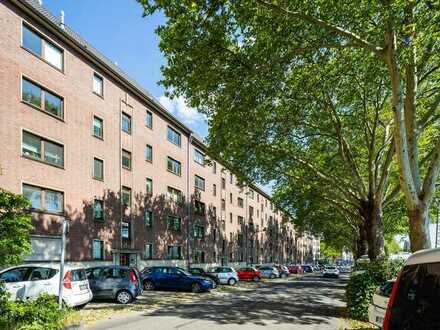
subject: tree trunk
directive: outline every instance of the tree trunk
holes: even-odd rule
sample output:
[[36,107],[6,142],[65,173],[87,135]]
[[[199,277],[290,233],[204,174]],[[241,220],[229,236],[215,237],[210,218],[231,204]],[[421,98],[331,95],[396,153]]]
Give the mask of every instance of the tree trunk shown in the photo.
[[367,254],[368,250],[368,245],[366,233],[364,225],[362,224],[363,225],[359,225],[359,234],[356,241],[356,245],[355,258],[356,260],[360,258],[362,256]]
[[362,208],[359,211],[361,215],[364,219],[365,225],[366,239],[368,243],[368,256],[372,261],[385,256],[384,240],[383,227],[382,210],[382,206],[380,202],[375,201],[374,198],[371,198],[367,201],[361,201]]
[[419,250],[431,248],[431,242],[430,237],[429,226],[428,207],[424,206],[420,206],[413,209],[408,209],[409,225],[409,229],[410,247],[412,252],[415,252]]

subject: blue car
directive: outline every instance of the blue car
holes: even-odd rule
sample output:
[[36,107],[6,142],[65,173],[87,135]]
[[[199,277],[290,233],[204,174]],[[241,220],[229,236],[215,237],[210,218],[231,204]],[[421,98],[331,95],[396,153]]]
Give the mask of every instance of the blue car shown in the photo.
[[189,290],[195,293],[207,291],[215,287],[213,281],[202,277],[192,275],[181,268],[175,267],[151,267],[142,271],[142,282],[145,290],[165,289],[182,290]]

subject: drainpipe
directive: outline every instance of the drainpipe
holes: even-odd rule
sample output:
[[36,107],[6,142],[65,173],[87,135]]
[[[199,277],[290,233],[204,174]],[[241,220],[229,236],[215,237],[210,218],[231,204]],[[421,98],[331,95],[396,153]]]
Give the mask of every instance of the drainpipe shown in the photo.
[[190,153],[193,136],[191,132],[188,139],[187,154],[187,219],[186,224],[187,238],[186,242],[187,244],[187,267],[188,271],[190,270],[191,262],[190,250],[191,246],[190,242],[191,236],[191,231],[190,233],[191,227],[190,223],[191,219],[191,205],[190,184]]

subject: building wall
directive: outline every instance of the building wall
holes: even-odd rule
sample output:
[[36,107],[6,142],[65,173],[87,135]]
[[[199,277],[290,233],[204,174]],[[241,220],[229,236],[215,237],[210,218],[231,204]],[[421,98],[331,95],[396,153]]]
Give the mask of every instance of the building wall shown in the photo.
[[[64,218],[70,220],[70,230],[67,242],[67,259],[72,262],[94,263],[92,256],[92,239],[104,241],[104,262],[119,262],[117,254],[125,252],[137,254],[137,264],[167,263],[167,245],[180,245],[183,259],[172,262],[179,264],[187,263],[187,244],[189,236],[190,262],[201,262],[213,264],[246,262],[253,263],[294,261],[295,239],[294,226],[284,220],[282,214],[273,207],[268,196],[256,187],[239,187],[235,176],[231,177],[231,172],[217,161],[214,173],[213,163],[202,165],[194,162],[194,149],[205,152],[205,147],[197,138],[193,139],[182,124],[168,119],[160,110],[153,107],[137,96],[119,80],[110,75],[74,47],[19,10],[8,1],[2,0],[0,4],[0,117],[0,137],[4,142],[0,154],[0,187],[21,194],[23,182],[64,192],[64,215],[33,212],[34,236],[59,236]],[[21,101],[21,79],[23,75],[64,98],[64,119],[60,120],[34,108]],[[26,22],[64,50],[64,71],[59,71],[21,46],[22,21]],[[60,168],[24,157],[21,148],[23,129],[64,145],[64,167]],[[105,221],[93,221],[93,202],[95,198],[105,200]],[[104,120],[104,136],[102,140],[92,136],[92,116],[97,116]],[[92,79],[95,72],[104,78],[104,95],[100,97],[92,92]],[[182,220],[182,232],[167,231],[167,215],[181,216]],[[93,162],[94,156],[104,161],[104,181],[93,179]],[[168,186],[180,190],[186,197],[185,203],[177,205],[167,197]],[[121,207],[121,186],[132,188],[132,202],[129,208]],[[176,146],[167,140],[168,125],[181,133],[181,146]],[[167,170],[167,156],[181,162],[181,175],[175,175]],[[131,171],[121,167],[121,149],[130,151],[132,156]],[[131,135],[120,129],[122,112],[131,116]],[[121,219],[130,224],[130,239],[121,239]],[[194,214],[194,200],[205,203],[206,215],[202,216]],[[205,179],[205,191],[197,190],[194,185],[195,174]],[[144,221],[145,210],[153,210],[153,227],[146,227]],[[143,250],[146,243],[153,243],[153,259],[147,261]],[[192,235],[195,225],[204,226],[204,238],[198,239]],[[146,161],[144,152],[147,144],[153,146],[153,162]],[[146,110],[153,112],[153,128],[145,126]],[[153,179],[153,195],[146,194],[146,178]],[[204,261],[196,257],[196,251],[204,251]],[[238,198],[243,198],[243,207],[238,206]],[[249,207],[253,208],[254,216],[250,216]],[[242,217],[243,222],[239,224],[238,217]],[[212,193],[216,184],[216,196]],[[222,210],[222,198],[226,206]],[[226,188],[222,189],[222,178]],[[251,199],[251,188],[255,195]]]

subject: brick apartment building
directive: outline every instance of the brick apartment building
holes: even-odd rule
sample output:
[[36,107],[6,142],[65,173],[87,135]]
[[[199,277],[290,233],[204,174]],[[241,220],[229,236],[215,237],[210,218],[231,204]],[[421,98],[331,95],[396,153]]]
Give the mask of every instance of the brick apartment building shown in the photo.
[[184,266],[187,261],[200,264],[284,262],[304,261],[314,243],[308,236],[299,237],[288,220],[272,203],[269,196],[256,186],[238,187],[235,175],[213,158],[207,163],[206,149],[201,139],[164,109],[151,95],[91,46],[34,0],[0,0],[0,116],[0,138],[4,142],[0,150],[0,187],[27,196],[31,201],[35,229],[32,236],[33,252],[28,261],[53,261],[59,258],[61,225],[65,218],[71,222],[66,248],[68,262],[134,264],[140,267],[155,263],[172,263]]

